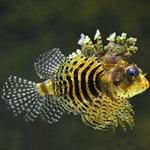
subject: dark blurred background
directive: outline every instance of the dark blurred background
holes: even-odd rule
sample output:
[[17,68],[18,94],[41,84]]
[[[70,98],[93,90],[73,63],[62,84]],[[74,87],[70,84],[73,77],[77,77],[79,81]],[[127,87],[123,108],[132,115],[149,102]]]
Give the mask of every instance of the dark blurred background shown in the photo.
[[[117,0],[39,0],[0,0],[0,90],[2,90],[2,86],[9,75],[16,75],[29,80],[37,82],[41,82],[34,70],[33,65],[36,58],[42,53],[52,48],[57,47],[61,48],[62,52],[66,55],[74,51],[78,48],[77,42],[81,33],[87,34],[93,39],[96,29],[100,29],[104,44],[106,44],[106,39],[114,30],[118,34],[125,32],[130,36],[138,38],[137,46],[139,47],[139,51],[128,60],[137,64],[143,71],[147,73],[147,78],[150,79],[150,40],[150,1],[146,0],[127,0],[125,1]],[[127,129],[126,134],[119,126],[116,131],[117,132],[95,130],[84,125],[81,120],[80,116],[69,115],[67,114],[63,115],[59,122],[50,125],[39,118],[34,122],[25,122],[22,116],[18,117],[14,117],[12,113],[8,111],[6,105],[0,97],[0,150],[70,150],[108,150],[112,149],[117,150],[146,150],[150,149],[150,99],[149,101],[150,92],[148,89],[146,92],[131,99],[130,100],[135,111],[135,126],[133,130]]]

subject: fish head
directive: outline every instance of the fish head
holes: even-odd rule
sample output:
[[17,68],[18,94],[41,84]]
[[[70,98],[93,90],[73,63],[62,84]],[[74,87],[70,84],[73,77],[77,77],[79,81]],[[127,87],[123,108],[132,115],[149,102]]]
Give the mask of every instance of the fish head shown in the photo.
[[116,97],[120,97],[126,99],[126,98],[130,98],[138,94],[142,93],[147,89],[149,88],[149,81],[145,78],[146,74],[144,74],[142,70],[134,64],[129,64],[125,61],[124,60],[120,61],[116,64],[114,66],[109,72],[112,84],[110,90],[111,88],[112,95]]

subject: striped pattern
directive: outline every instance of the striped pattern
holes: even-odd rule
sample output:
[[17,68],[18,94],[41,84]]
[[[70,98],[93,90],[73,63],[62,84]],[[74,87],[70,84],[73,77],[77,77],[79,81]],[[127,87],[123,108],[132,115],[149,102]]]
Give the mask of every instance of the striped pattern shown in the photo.
[[[145,91],[149,87],[149,83],[140,69],[136,67],[139,72],[139,74],[130,79],[127,70],[133,66],[128,64],[124,59],[134,54],[137,50],[136,43],[136,39],[132,37],[126,38],[127,33],[122,33],[120,37],[113,33],[106,39],[110,42],[103,48],[100,32],[97,30],[93,40],[97,41],[93,43],[91,39],[86,35],[82,34],[78,44],[81,45],[81,50],[78,49],[67,57],[65,57],[57,47],[41,55],[35,60],[34,66],[37,73],[41,79],[47,79],[42,83],[36,83],[14,76],[9,77],[4,86],[2,93],[2,97],[16,116],[23,112],[24,112],[26,121],[34,121],[37,116],[41,116],[46,122],[52,123],[58,121],[63,113],[67,110],[67,112],[72,112],[75,114],[80,114],[83,122],[87,125],[92,127],[95,129],[100,129],[102,130],[110,128],[114,129],[120,124],[124,130],[126,129],[125,125],[127,124],[132,128],[134,125],[133,110],[131,105],[127,99]],[[119,72],[119,77],[115,78],[115,77]],[[101,65],[102,62],[103,68]]]
[[88,58],[81,55],[71,59],[67,59],[60,67],[56,75],[56,92],[57,96],[62,98],[64,106],[70,111],[72,111],[75,113],[82,113],[86,112],[87,109],[100,94],[101,90],[100,83],[100,78],[103,74],[103,70],[101,65],[99,61],[95,58],[94,57]]

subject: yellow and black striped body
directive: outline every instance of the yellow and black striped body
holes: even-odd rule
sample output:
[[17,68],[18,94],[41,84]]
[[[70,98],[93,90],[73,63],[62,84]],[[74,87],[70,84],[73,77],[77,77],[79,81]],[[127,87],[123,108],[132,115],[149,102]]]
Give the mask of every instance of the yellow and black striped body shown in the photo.
[[103,69],[98,59],[97,59],[93,57],[89,58],[82,55],[77,55],[74,57],[66,59],[64,63],[60,66],[56,74],[56,88],[55,86],[56,91],[56,95],[63,101],[63,105],[70,111],[81,114],[86,113],[86,112],[90,105],[92,105],[95,99],[96,100],[101,94],[101,92],[100,79],[103,74]]

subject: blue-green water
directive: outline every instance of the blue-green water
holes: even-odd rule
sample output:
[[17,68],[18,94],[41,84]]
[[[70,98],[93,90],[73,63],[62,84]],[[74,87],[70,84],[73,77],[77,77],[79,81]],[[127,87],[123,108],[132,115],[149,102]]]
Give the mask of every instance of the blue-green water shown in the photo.
[[[1,0],[0,3],[0,90],[2,90],[2,86],[9,75],[16,75],[29,80],[37,82],[41,81],[36,74],[33,67],[33,64],[36,58],[42,53],[54,47],[60,47],[63,53],[67,55],[78,48],[77,42],[82,32],[93,37],[97,28],[100,29],[104,43],[106,43],[106,39],[111,33],[115,31],[119,34],[123,32],[127,32],[129,36],[137,37],[138,39],[137,45],[139,49],[135,55],[128,60],[135,63],[147,73],[147,77],[150,81],[150,59],[149,43],[150,35],[150,8],[149,10],[150,2],[148,1],[132,1],[128,0],[124,1],[116,0],[113,1],[109,0],[81,0],[65,0],[57,1],[53,0],[45,1],[37,0],[36,2],[32,0],[21,1],[13,0]],[[130,100],[133,106],[135,113],[135,126],[133,130],[127,127],[127,132],[125,134],[120,127],[116,129],[116,132],[95,130],[84,125],[81,120],[80,116],[64,114],[58,122],[50,125],[39,118],[34,122],[25,122],[22,116],[14,117],[12,113],[7,110],[7,106],[0,97],[0,150],[73,150],[144,150],[150,150],[150,100],[149,102],[150,93],[149,88],[145,93],[137,96]]]

